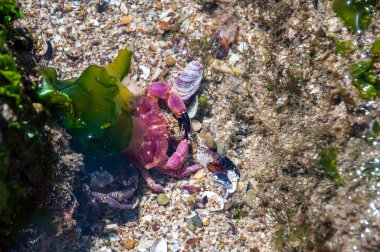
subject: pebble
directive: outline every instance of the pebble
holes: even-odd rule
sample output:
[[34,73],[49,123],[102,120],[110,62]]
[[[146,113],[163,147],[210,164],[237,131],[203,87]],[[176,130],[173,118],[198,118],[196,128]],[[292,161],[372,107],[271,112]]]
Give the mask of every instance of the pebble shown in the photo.
[[158,10],[162,10],[162,6],[161,2],[157,2],[154,4],[154,8]]
[[165,60],[165,64],[169,67],[174,66],[176,64],[176,60],[172,55],[168,55]]
[[196,228],[194,224],[190,223],[188,226],[189,230],[194,231],[196,230]]
[[201,179],[205,176],[206,172],[206,171],[205,169],[201,169],[197,171],[192,177],[194,179]]
[[157,197],[157,202],[159,205],[163,205],[164,206],[168,204],[169,203],[169,199],[166,194],[159,194]]
[[128,15],[128,10],[125,3],[121,3],[120,8],[120,10],[123,14]]
[[127,249],[133,249],[138,242],[137,240],[129,240],[127,241],[122,245]]
[[256,204],[255,200],[256,196],[255,198],[255,192],[252,188],[250,191],[249,189],[247,193],[246,194],[246,201],[247,205],[251,208],[255,208]]
[[214,139],[214,138],[211,133],[206,133],[205,138],[205,143],[208,148],[211,149],[215,150],[217,147],[216,143]]
[[125,16],[120,19],[120,23],[123,25],[127,25],[131,23],[133,19],[133,17],[130,13],[129,15]]
[[191,219],[191,223],[192,221],[193,225],[199,228],[202,228],[203,227],[203,223],[201,218],[197,215],[193,216]]
[[158,29],[165,31],[169,31],[172,30],[172,26],[168,23],[170,22],[162,21],[163,20],[159,21],[157,25]]
[[240,236],[240,240],[242,241],[246,241],[247,239],[242,233]]
[[115,232],[117,229],[118,225],[116,224],[109,224],[104,227],[104,232],[108,233],[111,232]]
[[203,226],[207,226],[205,227],[209,226],[210,222],[209,220],[205,220],[207,221],[203,221]]
[[199,121],[195,120],[192,120],[191,123],[191,129],[196,132],[199,132],[201,130],[202,126],[202,125]]
[[222,143],[217,143],[217,153],[223,156],[224,155],[226,155],[228,146],[226,145],[228,144]]
[[109,239],[111,242],[118,241],[120,240],[120,236],[115,233],[110,233],[109,235]]
[[71,9],[73,9],[71,5],[67,4],[65,6],[66,11],[69,12],[73,10]]

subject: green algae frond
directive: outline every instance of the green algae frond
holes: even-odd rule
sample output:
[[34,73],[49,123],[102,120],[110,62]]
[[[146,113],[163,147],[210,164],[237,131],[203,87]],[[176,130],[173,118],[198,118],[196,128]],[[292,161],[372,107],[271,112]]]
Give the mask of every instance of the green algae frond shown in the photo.
[[380,80],[378,76],[374,72],[374,62],[372,59],[362,60],[350,66],[349,71],[351,77],[354,85],[358,88],[360,95],[363,99],[374,99],[377,95],[380,90]]
[[374,7],[376,2],[375,0],[333,0],[333,10],[342,20],[348,27],[350,29],[354,31],[359,34],[361,33],[370,25],[374,11]]
[[129,72],[132,52],[127,49],[123,49],[112,63],[104,67],[93,65],[89,66],[78,78],[66,80],[58,80],[56,70],[52,68],[45,68],[40,71],[42,77],[38,94],[39,98],[44,105],[48,107],[57,107],[63,116],[65,125],[77,140],[87,147],[106,153],[116,153],[128,147],[131,136],[132,128],[132,119],[130,113],[130,105],[133,100],[133,95],[126,87],[122,86],[121,81]]
[[330,178],[332,178],[337,185],[343,185],[344,183],[343,179],[340,176],[339,172],[337,168],[337,163],[338,151],[335,149],[331,147],[321,153],[320,156],[319,163]]
[[355,49],[355,47],[352,41],[348,40],[344,40],[346,41],[336,41],[336,46],[335,53],[336,55],[341,54],[347,54],[353,52]]

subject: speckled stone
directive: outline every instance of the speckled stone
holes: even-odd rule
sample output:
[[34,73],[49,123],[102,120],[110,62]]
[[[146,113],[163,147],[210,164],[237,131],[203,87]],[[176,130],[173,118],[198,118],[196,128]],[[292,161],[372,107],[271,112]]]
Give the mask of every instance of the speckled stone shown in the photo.
[[169,201],[170,201],[166,194],[159,194],[157,197],[157,202],[159,205],[163,205],[164,206],[168,205]]

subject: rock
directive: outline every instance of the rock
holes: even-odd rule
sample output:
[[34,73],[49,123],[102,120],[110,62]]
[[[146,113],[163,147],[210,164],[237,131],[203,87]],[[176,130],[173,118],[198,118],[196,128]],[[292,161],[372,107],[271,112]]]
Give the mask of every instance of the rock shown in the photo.
[[192,177],[194,179],[201,179],[205,176],[206,172],[205,169],[201,169],[197,171]]
[[129,249],[129,250],[133,249],[138,242],[137,240],[129,240],[127,241],[123,244],[124,248]]
[[131,23],[133,19],[133,17],[130,13],[129,15],[125,16],[120,19],[120,23],[123,25],[127,25]]
[[256,202],[255,191],[253,189],[249,190],[246,194],[246,204],[251,208],[255,208],[256,206]]
[[190,223],[188,226],[189,230],[194,231],[196,230],[196,228],[194,224]]
[[154,8],[158,10],[162,10],[162,6],[161,2],[157,2],[154,4]]
[[71,12],[73,9],[71,5],[67,4],[66,3],[65,8],[67,12]]
[[121,3],[120,7],[120,11],[124,14],[127,15],[128,14],[128,10],[125,3]]
[[209,226],[210,222],[209,220],[205,220],[207,221],[203,221],[203,226],[207,226],[205,227]]
[[203,223],[201,218],[197,215],[193,216],[191,219],[191,223],[192,221],[193,225],[199,228],[202,228],[203,227]]
[[217,148],[216,142],[215,142],[214,138],[211,133],[206,133],[205,138],[205,143],[208,148],[214,150]]
[[248,239],[242,234],[240,236],[240,240],[244,242],[245,241]]
[[191,123],[191,129],[196,132],[199,132],[201,130],[202,126],[202,125],[199,121],[195,120],[192,120]]
[[223,156],[225,156],[227,152],[227,148],[228,148],[227,144],[223,143],[217,143],[217,153]]
[[120,236],[115,233],[110,233],[109,235],[109,239],[111,242],[118,241],[120,240]]
[[169,31],[173,29],[173,27],[169,24],[171,23],[162,20],[158,22],[157,27],[159,29],[163,31]]
[[153,216],[151,215],[146,215],[144,216],[143,216],[141,220],[144,221],[148,222],[152,222],[153,218]]
[[157,202],[159,205],[163,205],[164,206],[168,204],[169,203],[169,199],[166,194],[159,194],[157,197]]
[[166,66],[170,67],[175,65],[176,64],[176,60],[172,55],[168,55],[165,60],[165,62]]

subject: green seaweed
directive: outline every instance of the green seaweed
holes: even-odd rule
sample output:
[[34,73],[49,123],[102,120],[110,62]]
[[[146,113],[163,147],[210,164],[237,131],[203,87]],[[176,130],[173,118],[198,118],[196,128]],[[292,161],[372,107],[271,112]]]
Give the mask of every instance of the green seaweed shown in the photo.
[[373,178],[378,182],[380,182],[380,161],[377,159],[370,159],[363,163],[360,168],[363,178]]
[[338,151],[335,149],[331,147],[321,153],[320,156],[319,163],[322,167],[328,176],[333,179],[334,182],[338,185],[343,185],[344,183],[343,179],[340,176],[339,172],[337,168],[337,163]]
[[21,10],[17,3],[19,1],[13,0],[0,0],[0,16],[1,18],[0,23],[3,23],[10,22],[19,18],[22,18],[24,15]]
[[5,41],[7,36],[7,30],[4,25],[0,25],[0,95],[3,95],[14,98],[19,105],[21,97],[21,90],[19,84],[21,78],[21,74],[17,71],[19,70],[12,55],[4,48]]
[[333,0],[333,10],[342,20],[348,27],[350,29],[354,31],[359,34],[361,33],[370,25],[374,11],[374,7],[376,2],[375,0]]
[[374,41],[372,47],[370,51],[370,53],[372,57],[376,57],[380,56],[380,39],[378,39]]
[[127,147],[131,138],[132,126],[132,119],[130,113],[130,105],[133,100],[133,95],[126,87],[122,86],[121,81],[129,72],[132,53],[127,49],[123,49],[112,63],[104,67],[93,65],[89,66],[78,78],[66,80],[58,80],[56,70],[52,68],[45,68],[40,71],[42,77],[38,94],[40,100],[45,106],[52,107],[58,107],[63,116],[65,125],[75,137],[86,147],[106,153],[115,153],[119,152]]
[[374,72],[374,59],[367,59],[358,62],[350,66],[349,71],[353,84],[358,88],[360,95],[363,99],[374,99],[380,91],[380,79]]
[[343,41],[336,41],[336,45],[335,52],[336,55],[341,54],[347,54],[353,52],[355,49],[353,42],[349,40],[345,40]]

